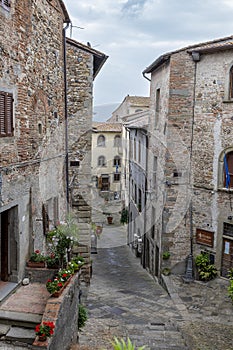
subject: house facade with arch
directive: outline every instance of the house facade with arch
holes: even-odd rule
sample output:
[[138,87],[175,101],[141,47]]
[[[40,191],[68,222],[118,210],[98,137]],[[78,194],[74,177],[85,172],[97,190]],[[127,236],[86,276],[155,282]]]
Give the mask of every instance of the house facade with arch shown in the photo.
[[[218,270],[220,276],[227,277],[228,270],[233,267],[233,145],[232,137],[233,127],[233,36],[190,46],[162,55],[143,71],[143,75],[150,80],[150,133],[148,137],[148,170],[147,175],[148,191],[150,195],[150,204],[147,208],[142,261],[143,265],[154,275],[159,278],[165,267],[169,267],[174,272],[187,273],[187,262],[189,257],[193,258],[202,251],[207,251]],[[170,251],[170,258],[167,262],[162,259],[163,252]]]

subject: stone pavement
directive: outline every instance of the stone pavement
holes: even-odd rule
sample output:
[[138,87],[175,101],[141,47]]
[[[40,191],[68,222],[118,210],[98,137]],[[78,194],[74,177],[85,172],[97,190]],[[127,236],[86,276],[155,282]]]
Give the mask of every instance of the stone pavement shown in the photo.
[[72,350],[78,349],[83,350],[112,350],[111,342],[114,336],[125,339],[129,337],[137,346],[146,345],[149,350],[233,350],[233,307],[230,300],[227,296],[228,281],[218,278],[207,283],[195,282],[188,284],[183,282],[182,277],[172,275],[164,278],[170,295],[142,268],[138,260],[132,253],[126,243],[126,227],[104,227],[103,233],[98,241],[98,253],[93,256],[93,276],[87,299],[85,303],[89,311],[89,319],[86,325],[80,333],[79,344],[73,346]]

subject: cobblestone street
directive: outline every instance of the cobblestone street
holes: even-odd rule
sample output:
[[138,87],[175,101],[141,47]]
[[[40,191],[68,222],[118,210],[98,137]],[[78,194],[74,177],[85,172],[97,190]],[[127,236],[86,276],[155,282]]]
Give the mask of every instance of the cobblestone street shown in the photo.
[[233,344],[233,307],[227,295],[228,280],[217,279],[206,284],[195,282],[186,285],[179,276],[167,276],[167,284],[170,295],[140,266],[139,261],[130,250],[126,243],[126,227],[105,226],[98,242],[98,253],[92,255],[93,261],[93,276],[86,304],[89,314],[88,322],[80,333],[78,345],[73,346],[72,350],[78,349],[83,350],[112,350],[111,342],[114,336],[127,338],[128,336],[137,346],[146,345],[149,350],[233,350]]

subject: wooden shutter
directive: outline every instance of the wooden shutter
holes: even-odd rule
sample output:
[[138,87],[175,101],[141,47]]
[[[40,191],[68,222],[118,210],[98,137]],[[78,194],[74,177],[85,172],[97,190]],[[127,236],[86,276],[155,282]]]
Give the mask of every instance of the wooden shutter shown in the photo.
[[13,136],[13,95],[9,93],[4,92],[0,92],[0,135],[1,137],[8,136]]

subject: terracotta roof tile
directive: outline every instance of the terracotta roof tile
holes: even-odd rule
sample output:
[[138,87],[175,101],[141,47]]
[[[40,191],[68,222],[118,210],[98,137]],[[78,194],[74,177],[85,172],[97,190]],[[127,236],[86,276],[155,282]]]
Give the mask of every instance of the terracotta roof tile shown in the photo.
[[95,130],[97,132],[121,132],[122,130],[122,125],[121,123],[117,123],[101,122],[93,122],[92,124],[93,130]]

